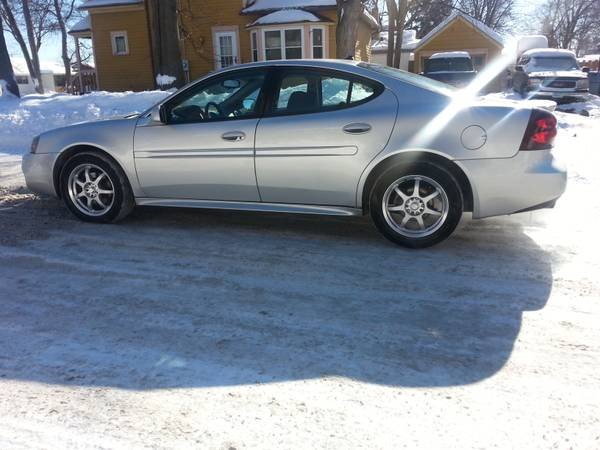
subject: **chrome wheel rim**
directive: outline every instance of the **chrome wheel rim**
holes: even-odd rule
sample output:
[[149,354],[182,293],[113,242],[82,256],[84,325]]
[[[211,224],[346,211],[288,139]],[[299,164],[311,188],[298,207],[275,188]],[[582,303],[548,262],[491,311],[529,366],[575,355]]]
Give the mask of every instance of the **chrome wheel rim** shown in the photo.
[[98,166],[93,164],[83,164],[74,168],[69,175],[68,184],[69,195],[72,202],[77,208],[81,212],[89,216],[100,216],[106,213],[113,205],[115,197],[114,184],[106,172]]
[[420,175],[408,175],[397,180],[390,185],[384,194],[382,201],[382,208],[385,220],[392,229],[403,236],[417,238],[429,236],[437,231],[445,223],[449,210],[449,201],[445,191],[440,184],[430,178]]

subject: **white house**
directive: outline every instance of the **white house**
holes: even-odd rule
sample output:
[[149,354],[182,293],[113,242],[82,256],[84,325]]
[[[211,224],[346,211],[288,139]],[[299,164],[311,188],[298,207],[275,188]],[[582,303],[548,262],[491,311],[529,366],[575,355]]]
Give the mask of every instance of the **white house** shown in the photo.
[[[416,30],[405,30],[403,33],[403,38],[400,62],[400,69],[408,71],[410,68],[409,66],[411,61],[414,61],[414,55],[412,52],[420,40],[416,38]],[[388,31],[383,31],[378,34],[378,36],[371,41],[371,62],[383,65],[386,65],[387,61],[388,39]]]
[[[45,93],[59,90],[64,88],[64,81],[65,73],[64,66],[58,62],[44,61],[40,61],[42,81]],[[21,95],[25,95],[35,93],[35,86],[29,74],[25,60],[22,58],[11,58],[14,73],[19,89]]]

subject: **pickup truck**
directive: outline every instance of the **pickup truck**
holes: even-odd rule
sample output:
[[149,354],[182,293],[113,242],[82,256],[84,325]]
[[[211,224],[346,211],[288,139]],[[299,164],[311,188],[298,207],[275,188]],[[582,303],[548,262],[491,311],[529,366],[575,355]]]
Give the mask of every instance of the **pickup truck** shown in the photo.
[[476,72],[473,67],[473,62],[468,52],[458,51],[453,52],[447,52],[435,53],[425,61],[424,71],[420,75],[458,87],[463,87],[469,84],[476,76]]
[[588,75],[585,70],[580,69],[574,53],[568,50],[545,48],[527,50],[519,58],[512,74],[513,90],[523,97],[545,98],[560,101],[580,100],[586,98],[589,93],[589,86]]

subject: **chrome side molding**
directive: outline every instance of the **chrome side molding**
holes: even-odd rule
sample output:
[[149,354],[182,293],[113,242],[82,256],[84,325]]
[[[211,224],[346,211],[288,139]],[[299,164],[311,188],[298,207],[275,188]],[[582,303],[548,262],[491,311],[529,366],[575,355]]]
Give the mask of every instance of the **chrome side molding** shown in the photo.
[[266,212],[294,213],[339,216],[356,216],[363,215],[363,210],[356,208],[333,206],[293,204],[250,202],[219,201],[209,200],[175,199],[152,198],[136,198],[136,204],[140,206],[186,207],[184,208],[217,209]]

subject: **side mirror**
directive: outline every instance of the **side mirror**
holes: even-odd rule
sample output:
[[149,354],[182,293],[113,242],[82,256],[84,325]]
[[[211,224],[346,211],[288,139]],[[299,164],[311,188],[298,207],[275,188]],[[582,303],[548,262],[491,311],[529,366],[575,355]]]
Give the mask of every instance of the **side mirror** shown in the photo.
[[591,72],[590,71],[590,68],[588,67],[583,67],[582,70],[582,72],[587,73]]
[[516,65],[515,67],[515,71],[522,72],[524,72],[524,69],[522,65]]
[[231,79],[227,79],[222,82],[222,86],[227,89],[238,89],[241,85],[240,81],[239,80]]
[[154,107],[151,112],[151,118],[152,122],[161,123],[165,123],[164,116],[164,110],[163,105],[159,105],[155,107]]

